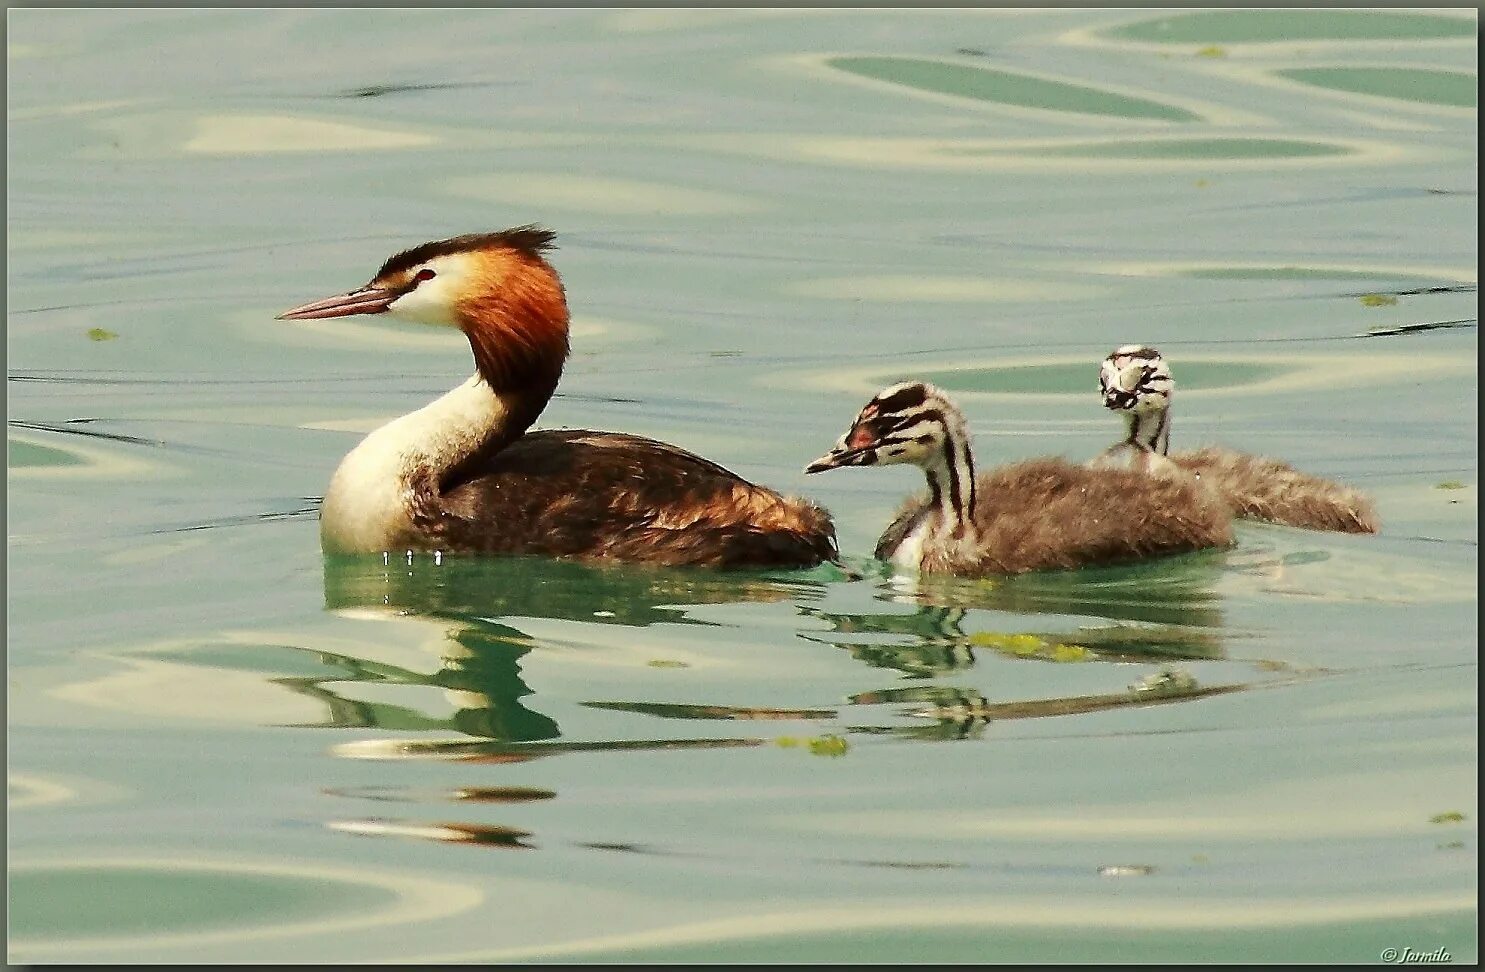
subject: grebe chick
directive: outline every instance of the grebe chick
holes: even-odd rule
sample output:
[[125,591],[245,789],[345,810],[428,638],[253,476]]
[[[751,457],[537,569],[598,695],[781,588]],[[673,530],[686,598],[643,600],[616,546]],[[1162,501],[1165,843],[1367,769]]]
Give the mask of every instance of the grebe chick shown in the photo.
[[633,561],[664,565],[809,567],[837,557],[833,526],[826,511],[808,502],[783,496],[675,446],[633,435],[581,430],[527,431],[553,395],[569,351],[569,317],[562,282],[545,257],[555,234],[536,226],[429,242],[390,257],[364,288],[287,310],[278,319],[303,320],[385,313],[405,320],[460,329],[469,340],[477,371],[471,378],[437,400],[370,433],[341,461],[328,486],[321,510],[321,547],[330,554],[413,550],[538,555],[596,561]]
[[1083,567],[1232,545],[1231,513],[1219,500],[1189,477],[1159,478],[1125,470],[1095,470],[1056,458],[1037,458],[976,475],[967,426],[962,413],[940,388],[910,381],[883,389],[865,406],[832,451],[808,465],[807,474],[842,467],[909,463],[920,467],[927,477],[928,494],[909,499],[876,545],[875,557],[925,571],[973,576]]
[[1358,490],[1296,470],[1286,462],[1217,447],[1169,453],[1170,414],[1174,383],[1170,368],[1157,350],[1141,345],[1125,345],[1108,355],[1101,365],[1099,383],[1105,407],[1125,414],[1128,435],[1093,461],[1099,467],[1133,468],[1164,475],[1193,474],[1219,492],[1238,516],[1303,528],[1354,533],[1376,533],[1379,521],[1371,500]]

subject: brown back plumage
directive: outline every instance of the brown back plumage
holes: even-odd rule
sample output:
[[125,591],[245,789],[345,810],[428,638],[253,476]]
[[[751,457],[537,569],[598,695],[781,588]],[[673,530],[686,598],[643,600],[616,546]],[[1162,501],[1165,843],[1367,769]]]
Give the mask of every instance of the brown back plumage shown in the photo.
[[1353,533],[1377,533],[1379,528],[1379,519],[1372,501],[1358,490],[1325,479],[1300,472],[1287,463],[1274,459],[1211,446],[1203,448],[1169,453],[1168,458],[1179,467],[1196,475],[1221,493],[1239,516],[1302,528]]
[[[1057,458],[1039,458],[988,471],[977,478],[979,498],[974,517],[978,535],[974,544],[925,547],[922,570],[966,575],[1009,574],[1119,563],[1234,544],[1230,509],[1194,480],[1156,477],[1117,469],[1092,470]],[[919,517],[927,515],[927,496],[910,499],[878,544],[877,557],[888,560]]]
[[415,521],[421,545],[434,544],[447,549],[496,554],[531,554],[596,561],[641,561],[661,565],[808,567],[838,558],[833,523],[822,508],[751,483],[716,464],[674,446],[638,436],[580,430],[552,430],[527,433],[487,460],[479,470],[423,509]]

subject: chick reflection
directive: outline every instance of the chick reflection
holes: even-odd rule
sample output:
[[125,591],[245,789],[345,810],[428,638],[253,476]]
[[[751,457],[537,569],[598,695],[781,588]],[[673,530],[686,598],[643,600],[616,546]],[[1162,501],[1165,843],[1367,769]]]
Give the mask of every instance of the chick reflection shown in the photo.
[[[829,633],[801,633],[801,637],[833,645],[873,667],[895,669],[910,678],[927,678],[974,667],[978,652],[1051,662],[1099,660],[1138,662],[1221,659],[1225,653],[1218,629],[1222,620],[1214,588],[1221,568],[1209,557],[1196,555],[1133,567],[1032,574],[993,580],[974,580],[946,576],[894,577],[879,586],[875,600],[917,605],[912,613],[880,611],[829,612],[805,604],[799,612],[829,624]],[[1080,625],[1075,632],[966,630],[971,609],[1020,614],[1070,616],[1105,622]]]

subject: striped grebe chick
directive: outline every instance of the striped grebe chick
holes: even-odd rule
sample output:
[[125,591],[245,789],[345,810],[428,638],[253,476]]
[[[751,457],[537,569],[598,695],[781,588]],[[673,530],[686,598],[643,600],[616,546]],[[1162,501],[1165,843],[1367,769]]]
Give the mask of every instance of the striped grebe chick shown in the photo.
[[1038,458],[976,474],[966,419],[942,390],[924,383],[910,382],[889,386],[867,403],[833,450],[807,466],[807,474],[842,467],[909,463],[920,467],[927,477],[928,495],[910,498],[877,543],[875,557],[919,570],[973,576],[1100,565],[1232,545],[1231,512],[1213,495],[1189,477],[1160,478],[1120,469],[1096,470],[1057,458]]
[[553,395],[569,351],[569,315],[561,279],[545,257],[555,235],[537,226],[432,241],[391,256],[365,287],[287,310],[278,319],[303,320],[383,313],[409,321],[461,329],[471,345],[477,373],[430,404],[374,430],[342,460],[329,483],[321,510],[321,547],[330,554],[413,550],[536,555],[596,561],[644,562],[661,565],[809,567],[837,557],[833,524],[825,511],[809,502],[780,495],[676,446],[633,435],[582,430],[527,431]]
[[1380,524],[1372,501],[1359,490],[1299,471],[1279,460],[1212,446],[1170,453],[1169,444],[1174,381],[1168,364],[1157,350],[1143,345],[1125,345],[1110,353],[1101,364],[1099,382],[1105,408],[1124,413],[1127,437],[1104,452],[1095,462],[1097,466],[1141,469],[1159,474],[1193,474],[1218,491],[1240,517],[1311,529],[1356,533],[1376,533]]

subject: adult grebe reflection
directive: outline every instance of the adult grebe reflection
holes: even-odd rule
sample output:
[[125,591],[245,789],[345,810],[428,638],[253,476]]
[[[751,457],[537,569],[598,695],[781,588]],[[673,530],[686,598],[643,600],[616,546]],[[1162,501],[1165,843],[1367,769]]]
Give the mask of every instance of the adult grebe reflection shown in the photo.
[[[456,732],[473,740],[502,744],[536,743],[561,737],[560,726],[532,703],[533,690],[522,677],[521,660],[542,643],[508,621],[523,618],[641,627],[659,623],[704,626],[713,624],[690,614],[695,605],[817,599],[822,584],[794,573],[778,578],[688,570],[593,565],[536,558],[456,558],[419,554],[407,558],[345,557],[324,560],[325,608],[355,617],[419,618],[446,628],[446,640],[439,644],[439,667],[428,672],[325,652],[316,653],[333,675],[279,679],[287,688],[323,700],[330,712],[325,726]],[[462,742],[431,743],[369,740],[337,747],[343,755],[376,757],[437,751],[477,758],[516,760],[543,750],[471,749]],[[454,707],[452,713],[436,715],[410,705],[368,700],[351,685],[378,686],[376,694],[384,697],[391,686],[438,688]],[[654,745],[672,746],[685,741],[656,740]],[[716,740],[716,745],[736,745],[738,740]],[[407,692],[408,699],[424,698],[423,693]]]
[[[453,731],[468,736],[505,742],[526,742],[556,738],[561,733],[554,720],[525,706],[520,700],[533,693],[521,678],[518,660],[532,649],[531,640],[517,629],[490,622],[458,629],[451,632],[436,671],[420,672],[397,666],[318,651],[322,663],[345,674],[324,677],[292,677],[277,680],[288,688],[326,703],[329,718],[319,726],[395,729],[405,731]],[[454,708],[447,716],[433,716],[410,706],[352,698],[345,683],[384,686],[418,686],[442,689]]]

